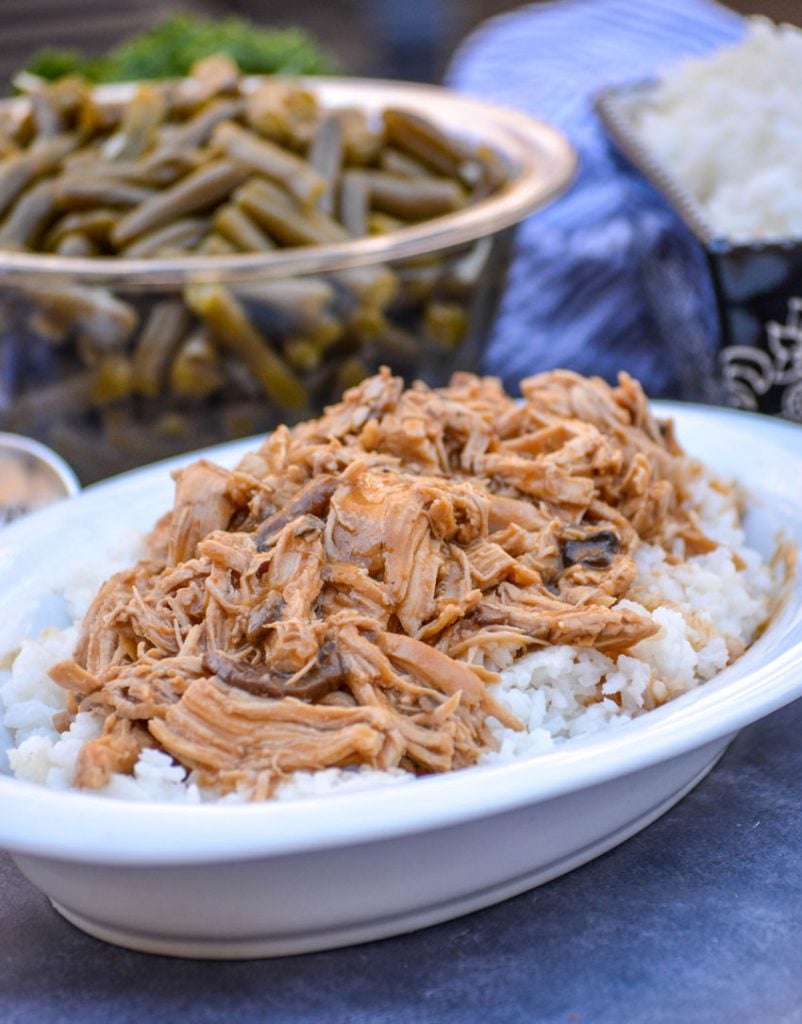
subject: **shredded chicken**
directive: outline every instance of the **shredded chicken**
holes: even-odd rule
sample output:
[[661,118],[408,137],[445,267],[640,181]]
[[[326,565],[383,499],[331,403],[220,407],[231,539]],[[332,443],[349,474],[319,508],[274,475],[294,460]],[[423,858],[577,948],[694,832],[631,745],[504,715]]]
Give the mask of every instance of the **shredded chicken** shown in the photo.
[[623,374],[617,388],[564,371],[524,380],[522,402],[505,395],[498,381],[460,374],[444,389],[409,388],[386,371],[351,390],[321,417],[290,429],[281,426],[231,472],[201,460],[178,473],[174,508],[153,530],[147,559],[109,579],[86,615],[74,659],[54,667],[51,678],[69,691],[69,712],[59,726],[86,709],[104,717],[103,734],[81,750],[76,784],[100,788],[114,772],[129,772],[145,745],[164,750],[206,785],[264,796],[289,772],[356,765],[437,773],[472,764],[491,743],[490,715],[512,728],[523,728],[487,689],[514,659],[534,648],[561,643],[593,647],[614,658],[655,633],[654,622],[620,606],[635,577],[634,551],[641,540],[663,545],[669,553],[703,551],[712,544],[682,503],[694,467],[674,441],[670,425],[654,420],[638,382]]

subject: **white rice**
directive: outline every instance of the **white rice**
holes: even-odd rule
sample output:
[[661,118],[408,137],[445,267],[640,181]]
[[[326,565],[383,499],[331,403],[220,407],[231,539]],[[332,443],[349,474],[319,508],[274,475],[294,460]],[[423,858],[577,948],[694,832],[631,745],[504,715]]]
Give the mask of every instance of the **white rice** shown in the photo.
[[[761,555],[747,546],[733,497],[699,478],[688,501],[699,511],[703,529],[720,543],[714,551],[672,564],[661,548],[642,544],[636,555],[638,572],[629,599],[619,603],[651,617],[661,628],[658,634],[615,660],[590,649],[560,645],[520,657],[503,675],[495,693],[526,726],[525,732],[514,732],[490,720],[499,748],[484,755],[481,764],[496,764],[544,753],[567,741],[618,725],[710,679],[748,646],[767,617],[776,580]],[[0,712],[15,744],[7,753],[10,766],[16,777],[64,790],[72,785],[78,751],[84,742],[100,733],[101,722],[88,713],[79,714],[67,733],[59,734],[52,726],[52,715],[66,706],[65,693],[46,676],[49,666],[73,654],[79,627],[77,622],[65,629],[46,629],[37,640],[24,640],[9,670],[0,675]],[[115,775],[101,793],[126,799],[195,802],[221,798],[214,791],[205,791],[163,752],[144,750],[131,776]],[[415,777],[401,769],[388,773],[367,769],[332,769],[316,772],[297,772],[277,789],[277,799],[286,800],[411,781]],[[94,592],[113,568],[129,564],[134,553],[130,546],[90,567],[85,561],[64,568],[72,583],[63,593],[75,619],[84,614]],[[222,800],[244,800],[243,794],[230,794]]]
[[799,113],[799,98],[802,93],[802,30],[788,25],[777,26],[765,18],[750,19],[748,35],[740,44],[719,50],[710,57],[689,59],[665,71],[654,98],[635,114],[635,127],[647,146],[700,203],[716,233],[733,241],[802,237],[802,120]]

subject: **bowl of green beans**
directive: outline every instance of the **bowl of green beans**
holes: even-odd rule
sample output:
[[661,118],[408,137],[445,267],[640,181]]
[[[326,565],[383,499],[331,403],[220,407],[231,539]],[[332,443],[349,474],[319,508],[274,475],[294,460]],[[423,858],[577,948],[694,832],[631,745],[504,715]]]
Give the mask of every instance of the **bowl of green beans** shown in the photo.
[[29,83],[26,94],[0,103],[0,429],[35,437],[63,455],[85,484],[146,462],[307,418],[383,364],[411,379],[441,384],[457,369],[476,369],[503,286],[517,223],[565,188],[575,168],[572,149],[557,131],[522,114],[433,86],[366,79],[246,77],[225,57],[202,60],[186,79],[92,87],[78,78]]

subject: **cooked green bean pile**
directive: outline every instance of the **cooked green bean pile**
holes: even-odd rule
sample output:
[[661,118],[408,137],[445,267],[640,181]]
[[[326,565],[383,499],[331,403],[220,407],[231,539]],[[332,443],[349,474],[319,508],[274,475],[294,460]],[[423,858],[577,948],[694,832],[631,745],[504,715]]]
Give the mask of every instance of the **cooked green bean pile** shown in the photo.
[[[458,210],[500,188],[506,175],[495,153],[451,137],[417,114],[390,108],[373,122],[359,108],[326,109],[306,87],[274,77],[247,89],[237,69],[226,57],[202,60],[186,80],[141,85],[126,104],[101,101],[84,81],[69,78],[43,87],[0,113],[0,249],[86,257],[152,258],[266,252],[277,248],[320,245],[389,232]],[[449,358],[470,339],[476,290],[492,289],[495,244],[488,240],[447,255],[292,279],[268,279],[247,285],[189,284],[182,289],[131,293],[78,284],[0,284],[3,327],[27,342],[17,356],[4,417],[6,427],[41,436],[82,466],[85,445],[92,444],[98,460],[81,474],[87,479],[182,448],[267,428],[277,421],[307,415],[385,362],[406,373],[441,378]]]

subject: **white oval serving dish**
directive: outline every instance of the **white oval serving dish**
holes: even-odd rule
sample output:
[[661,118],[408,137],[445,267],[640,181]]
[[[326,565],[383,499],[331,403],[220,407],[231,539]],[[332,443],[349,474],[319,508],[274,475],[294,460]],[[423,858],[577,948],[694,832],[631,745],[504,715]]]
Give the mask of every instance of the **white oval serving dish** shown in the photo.
[[[185,805],[138,803],[44,789],[0,774],[0,844],[65,917],[92,935],[136,949],[178,956],[238,958],[300,953],[398,934],[481,908],[554,878],[618,844],[658,817],[704,777],[740,728],[802,695],[802,586],[798,577],[767,631],[740,660],[703,687],[631,722],[524,762],[468,770],[391,787],[296,801],[253,805]],[[0,652],[12,649],[29,630],[59,616],[53,581],[87,544],[106,546],[122,528],[147,529],[172,500],[169,469],[188,460],[184,457],[108,481],[10,527],[0,535]],[[719,471],[737,476],[753,495],[748,523],[749,540],[768,554],[780,527],[798,545],[802,544],[802,428],[776,420],[726,410],[656,403],[660,415],[673,415],[684,447]],[[254,441],[221,446],[207,454],[231,465]],[[9,745],[0,725],[0,750]]]

